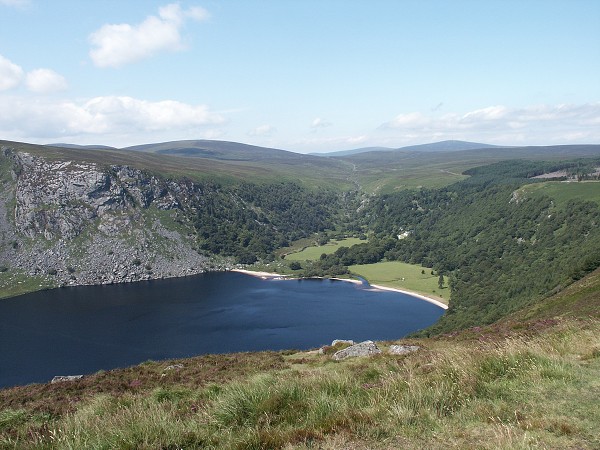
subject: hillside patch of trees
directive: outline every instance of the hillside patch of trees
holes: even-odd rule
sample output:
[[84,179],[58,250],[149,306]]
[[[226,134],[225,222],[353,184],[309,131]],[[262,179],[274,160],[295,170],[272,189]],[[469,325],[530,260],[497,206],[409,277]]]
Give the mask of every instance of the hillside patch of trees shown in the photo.
[[[525,183],[534,182],[529,176],[565,168],[566,164],[522,161],[508,161],[467,171],[471,178],[445,188],[434,190],[406,191],[375,197],[364,211],[362,222],[373,235],[368,242],[348,249],[340,248],[334,254],[326,255],[310,269],[313,273],[324,275],[333,268],[335,273],[342,272],[345,266],[388,260],[397,260],[434,268],[436,272],[444,274],[444,283],[452,288],[452,297],[447,315],[425,333],[431,334],[492,322],[562,288],[600,265],[600,208],[595,202],[572,200],[564,207],[556,207],[549,197],[515,198],[513,193]],[[411,232],[404,238],[398,240],[397,235],[407,230]],[[567,165],[582,167],[582,161]]]

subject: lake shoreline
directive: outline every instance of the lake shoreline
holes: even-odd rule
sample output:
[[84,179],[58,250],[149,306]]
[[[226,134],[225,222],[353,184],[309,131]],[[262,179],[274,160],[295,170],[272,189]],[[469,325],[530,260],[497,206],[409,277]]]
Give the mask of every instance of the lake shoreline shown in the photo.
[[[436,299],[424,295],[416,292],[412,291],[372,284],[367,284],[373,290],[379,290],[396,292],[412,296],[436,305],[445,310],[449,309],[447,305]],[[265,279],[272,279],[287,280],[300,279],[300,278],[287,275],[282,275],[275,273],[255,271],[244,269],[231,269],[230,272],[236,272]],[[330,278],[314,277],[317,279],[329,279],[339,281],[343,281],[361,285],[364,283],[356,279],[334,278]]]
[[409,295],[434,304],[440,307],[445,310],[449,309],[447,305],[433,298],[425,296],[425,295],[411,291],[396,288],[388,287],[380,285],[370,284],[371,287],[379,290],[392,291]]
[[411,296],[399,297],[394,292],[377,292],[356,280],[284,282],[290,278],[266,272],[237,274],[226,270],[194,276],[108,286],[87,286],[41,291],[18,300],[0,302],[0,317],[10,317],[0,324],[0,368],[0,387],[34,383],[46,383],[58,375],[77,375],[139,364],[145,361],[189,357],[194,355],[319,348],[337,338],[350,337],[358,342],[366,340],[382,341],[393,340],[430,326],[437,321],[444,311]]

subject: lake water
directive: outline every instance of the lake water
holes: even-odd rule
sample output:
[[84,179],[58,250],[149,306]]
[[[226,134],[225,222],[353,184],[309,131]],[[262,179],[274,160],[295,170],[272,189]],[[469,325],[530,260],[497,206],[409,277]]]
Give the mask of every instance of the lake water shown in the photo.
[[445,311],[440,307],[408,295],[386,291],[374,292],[366,286],[335,280],[265,280],[244,274],[229,272],[204,274],[191,277],[115,285],[71,287],[38,292],[0,301],[0,387],[37,382],[46,382],[56,375],[82,374],[135,364],[145,361],[194,356],[199,354],[247,351],[314,348],[330,343],[333,339],[374,340],[396,339],[434,323]]

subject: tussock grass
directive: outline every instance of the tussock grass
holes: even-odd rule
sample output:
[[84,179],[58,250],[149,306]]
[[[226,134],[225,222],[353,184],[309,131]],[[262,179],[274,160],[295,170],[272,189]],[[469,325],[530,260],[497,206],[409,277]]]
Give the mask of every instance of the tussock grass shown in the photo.
[[[237,376],[195,385],[182,375],[150,389],[139,391],[129,389],[91,395],[72,408],[53,415],[29,408],[26,401],[19,407],[3,408],[0,414],[0,448],[215,448],[238,449],[305,448],[560,448],[569,447],[594,448],[600,445],[596,432],[600,417],[596,401],[600,388],[600,323],[594,320],[574,321],[565,320],[533,336],[513,335],[491,341],[438,339],[418,341],[423,349],[416,353],[404,356],[381,355],[371,358],[332,362],[329,355],[306,353],[283,356],[285,363],[244,375],[230,358],[226,367]],[[154,362],[143,365],[145,373],[152,374]],[[240,355],[240,364],[248,365],[251,357]]]

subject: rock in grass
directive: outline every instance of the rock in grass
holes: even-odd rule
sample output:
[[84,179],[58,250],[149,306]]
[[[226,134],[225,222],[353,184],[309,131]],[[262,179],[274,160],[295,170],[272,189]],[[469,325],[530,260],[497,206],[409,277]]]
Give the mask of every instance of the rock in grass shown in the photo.
[[342,347],[346,348],[348,346],[353,345],[356,343],[352,340],[338,339],[336,339],[332,341],[331,345],[326,345],[320,348],[318,351],[319,354],[323,354],[334,353],[338,348]]
[[353,345],[356,343],[352,340],[338,339],[336,339],[332,341],[331,346],[334,346],[338,344],[346,344]]
[[402,355],[418,351],[420,348],[419,346],[407,345],[391,345],[389,349],[389,353],[391,354],[398,355]]
[[79,380],[83,378],[83,375],[69,375],[67,376],[56,376],[51,380],[51,384],[62,382],[66,382]]
[[350,357],[368,356],[381,353],[381,351],[373,341],[368,340],[351,346],[337,352],[331,357],[335,360],[341,360]]

